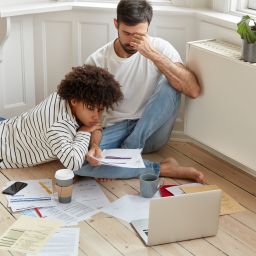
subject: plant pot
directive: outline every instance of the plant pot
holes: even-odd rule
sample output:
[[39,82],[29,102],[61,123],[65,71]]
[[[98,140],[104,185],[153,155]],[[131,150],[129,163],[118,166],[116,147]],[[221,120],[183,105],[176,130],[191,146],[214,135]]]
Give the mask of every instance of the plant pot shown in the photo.
[[242,59],[245,61],[253,63],[256,63],[256,43],[249,43],[245,40],[243,40],[242,51]]

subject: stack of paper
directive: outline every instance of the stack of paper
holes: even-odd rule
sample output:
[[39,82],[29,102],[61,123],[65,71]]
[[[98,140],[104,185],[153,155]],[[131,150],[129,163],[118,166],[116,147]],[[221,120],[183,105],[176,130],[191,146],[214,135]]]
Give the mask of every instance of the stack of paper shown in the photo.
[[[54,199],[52,191],[53,191],[52,186],[52,180],[48,179],[44,179],[40,180],[24,180],[23,182],[27,183],[28,185],[13,196],[9,195],[6,195],[7,201],[8,201],[8,205],[11,209],[14,212],[21,211],[27,209],[35,208],[40,207],[49,207],[56,206],[56,203]],[[7,187],[8,186],[12,185],[15,181],[11,181],[7,183]]]
[[78,222],[86,219],[97,213],[99,208],[103,207],[109,204],[109,201],[105,195],[102,191],[98,183],[93,179],[88,179],[84,180],[81,180],[73,184],[72,202],[65,204],[59,203],[57,199],[57,195],[55,193],[56,207],[44,208],[39,208],[35,210],[30,210],[22,211],[25,215],[41,217],[49,219],[57,219],[62,221],[64,226],[76,225]]
[[5,250],[16,251],[26,253],[33,253],[39,251],[46,243],[51,236],[60,228],[61,222],[57,221],[53,221],[40,219],[27,216],[21,216],[0,238],[0,250]]
[[34,254],[30,253],[26,255],[28,256],[76,256],[78,255],[79,239],[79,233],[80,229],[78,228],[61,228],[51,237],[45,245],[39,252]]
[[104,150],[101,158],[94,158],[97,160],[102,164],[104,165],[108,165],[121,167],[136,168],[145,168],[145,166],[143,160],[141,156],[142,149],[107,149],[109,150]]

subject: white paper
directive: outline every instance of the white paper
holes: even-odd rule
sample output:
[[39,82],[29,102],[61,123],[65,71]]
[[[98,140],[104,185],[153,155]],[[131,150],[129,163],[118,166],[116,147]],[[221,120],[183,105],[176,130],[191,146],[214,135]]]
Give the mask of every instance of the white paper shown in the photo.
[[[108,206],[101,209],[101,211],[120,219],[124,220],[130,223],[131,221],[139,219],[147,219],[149,215],[149,203],[151,198],[145,198],[138,196],[130,195],[126,195],[113,202]],[[158,198],[160,194],[156,194],[153,198]]]
[[103,192],[99,184],[93,179],[89,179],[85,180],[82,180],[75,183],[73,187],[72,199],[73,199],[86,205],[89,206],[95,210],[100,208],[108,204],[109,204],[109,200]]
[[57,221],[53,221],[45,220],[23,215],[14,223],[12,225],[0,238],[0,249],[5,250],[15,251],[27,253],[30,252],[36,252],[43,247],[52,234],[54,234],[59,228],[61,223]]
[[36,211],[34,210],[36,209],[25,209],[27,210],[23,210],[22,213],[23,214],[27,216],[35,217],[39,217]]
[[[49,191],[53,191],[52,188],[52,180],[50,179],[42,179],[38,180],[23,180],[22,182],[28,183],[27,184],[27,186],[12,196],[10,195],[6,195],[7,200],[10,202],[23,201],[27,201],[36,199],[51,199],[51,194],[48,193],[40,184],[40,182],[44,184],[49,190]],[[11,181],[7,183],[7,186],[9,186],[16,182],[15,181]]]
[[12,212],[16,212],[25,210],[30,209],[44,207],[55,207],[57,205],[55,200],[53,198],[52,200],[32,201],[24,202],[20,202],[10,203],[7,205],[11,208]]
[[[63,221],[63,226],[77,225],[78,222],[89,218],[98,212],[98,209],[109,204],[109,201],[105,195],[102,191],[99,184],[93,179],[82,180],[77,182],[73,185],[73,189],[72,198],[71,202],[66,204],[59,203],[57,199],[57,195],[55,193],[56,207],[46,208],[40,208],[38,209],[42,216],[43,217],[49,219],[57,219]],[[24,214],[30,215],[35,213],[29,211],[25,211]]]
[[118,167],[139,168],[145,168],[145,166],[143,160],[141,156],[142,149],[105,149],[107,150],[103,150],[102,157],[100,158],[94,158],[97,160],[103,165],[118,166]]
[[78,254],[79,238],[79,233],[80,229],[78,228],[61,228],[51,237],[43,248],[36,254],[32,254],[30,253],[26,255],[28,256],[77,256]]
[[[14,195],[13,196],[7,195],[6,196],[8,203],[8,207],[10,207],[13,212],[22,211],[22,210],[35,208],[42,207],[51,207],[56,206],[56,203],[53,196],[52,180],[50,179],[42,179],[38,180],[25,180],[21,181],[24,182],[28,184],[26,187]],[[7,183],[8,187],[16,181],[11,181]]]
[[191,186],[199,186],[203,184],[199,183],[189,183],[187,184],[179,185],[166,188],[166,190],[167,190],[173,194],[174,196],[184,194],[183,190],[181,189],[182,187]]
[[66,204],[61,203],[57,203],[57,207],[51,208],[41,208],[40,211],[43,216],[49,219],[56,219],[61,220],[63,221],[65,226],[75,225],[80,221],[85,220],[90,212],[94,211],[94,209],[81,203],[76,201],[77,200],[72,200],[70,203]]

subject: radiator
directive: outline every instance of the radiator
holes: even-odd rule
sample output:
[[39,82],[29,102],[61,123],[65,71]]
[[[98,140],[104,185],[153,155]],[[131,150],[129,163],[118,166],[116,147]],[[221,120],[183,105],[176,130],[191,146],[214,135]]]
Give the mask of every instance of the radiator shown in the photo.
[[200,97],[196,99],[186,99],[185,108],[184,130],[186,134],[195,140],[246,168],[250,172],[256,176],[256,116],[254,112],[256,109],[256,64],[246,63],[240,59],[240,46],[217,40],[205,40],[203,41],[188,42],[187,47],[187,65],[197,76],[202,87],[202,93]]

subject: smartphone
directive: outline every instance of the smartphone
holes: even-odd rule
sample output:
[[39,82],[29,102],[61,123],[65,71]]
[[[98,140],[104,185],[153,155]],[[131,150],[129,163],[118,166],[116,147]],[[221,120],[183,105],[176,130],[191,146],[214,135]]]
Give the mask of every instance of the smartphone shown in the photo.
[[4,194],[13,195],[14,195],[21,190],[27,186],[27,183],[21,182],[16,182],[14,183],[10,186],[1,192]]

